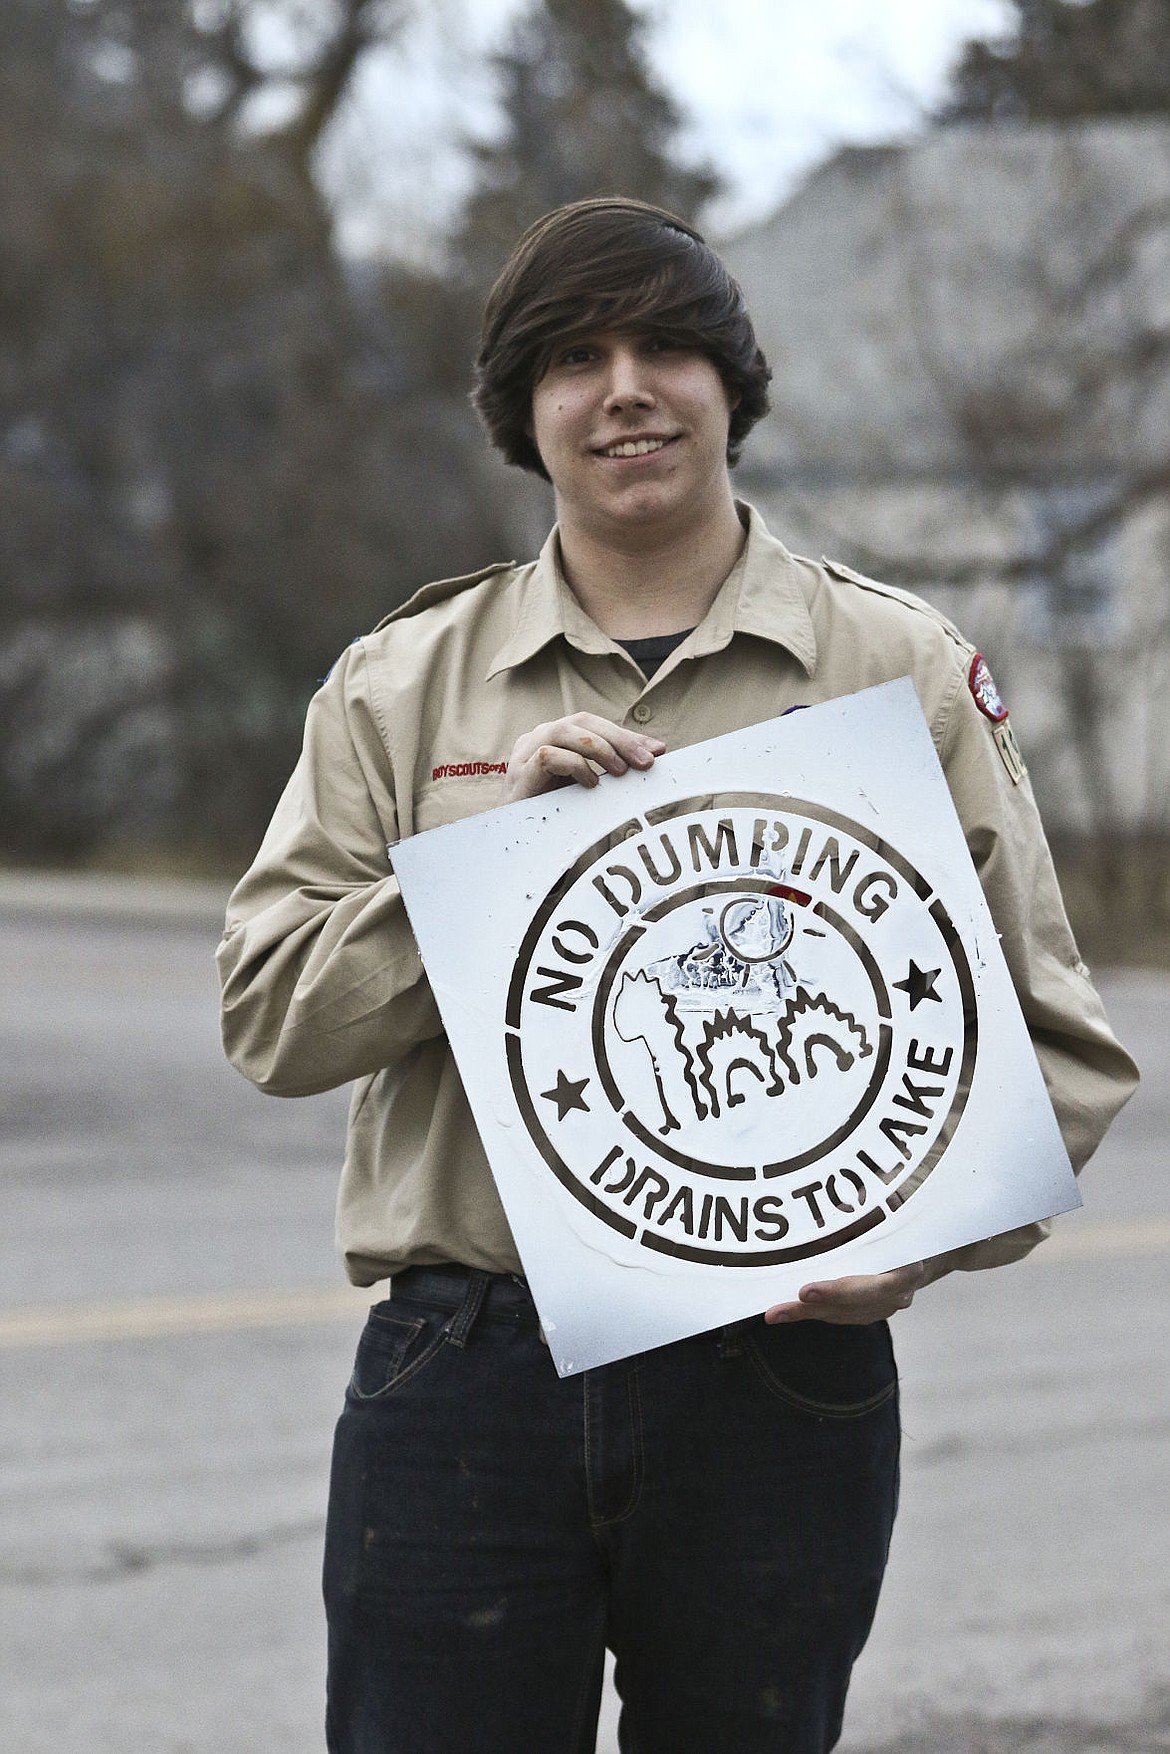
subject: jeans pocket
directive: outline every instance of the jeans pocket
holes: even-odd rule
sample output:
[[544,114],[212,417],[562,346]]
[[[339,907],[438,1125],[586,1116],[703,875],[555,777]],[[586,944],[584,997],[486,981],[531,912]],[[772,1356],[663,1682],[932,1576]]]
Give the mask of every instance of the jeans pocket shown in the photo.
[[886,1404],[897,1391],[897,1372],[887,1323],[852,1325],[813,1321],[771,1326],[760,1320],[746,1324],[739,1334],[743,1348],[768,1391],[790,1407],[819,1418],[851,1419],[861,1417]]
[[375,1400],[387,1395],[417,1373],[435,1354],[443,1344],[444,1332],[441,1320],[396,1312],[388,1302],[371,1309],[359,1342],[347,1394],[351,1401],[359,1403]]

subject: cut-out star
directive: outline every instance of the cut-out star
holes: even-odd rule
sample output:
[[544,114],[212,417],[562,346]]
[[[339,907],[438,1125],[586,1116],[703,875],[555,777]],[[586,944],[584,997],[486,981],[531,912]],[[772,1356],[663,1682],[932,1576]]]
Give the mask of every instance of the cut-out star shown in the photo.
[[558,1121],[563,1121],[570,1110],[578,1109],[584,1112],[590,1112],[583,1098],[583,1092],[589,1081],[588,1077],[575,1081],[569,1079],[563,1070],[558,1070],[556,1085],[551,1090],[541,1093],[542,1098],[556,1103]]
[[894,987],[907,993],[911,1011],[915,1010],[919,1002],[925,999],[930,999],[941,1003],[942,999],[935,989],[935,983],[942,971],[941,968],[928,971],[921,970],[911,958],[907,977],[902,981],[893,983]]

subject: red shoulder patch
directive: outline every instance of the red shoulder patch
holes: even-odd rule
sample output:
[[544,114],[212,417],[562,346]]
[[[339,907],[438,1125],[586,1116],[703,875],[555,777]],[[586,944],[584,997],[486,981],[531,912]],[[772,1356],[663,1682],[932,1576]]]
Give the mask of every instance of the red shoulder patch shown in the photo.
[[969,668],[968,684],[976,705],[985,716],[994,723],[999,724],[1008,718],[1008,709],[1000,694],[984,657],[976,653]]

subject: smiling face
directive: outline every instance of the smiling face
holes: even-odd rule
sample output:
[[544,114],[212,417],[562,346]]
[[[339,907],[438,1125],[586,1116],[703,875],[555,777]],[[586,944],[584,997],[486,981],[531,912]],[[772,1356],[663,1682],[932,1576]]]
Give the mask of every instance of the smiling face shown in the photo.
[[717,368],[704,354],[653,335],[608,332],[569,339],[558,346],[532,397],[532,437],[555,488],[560,525],[600,538],[702,522],[720,513],[732,499],[726,457],[731,404]]

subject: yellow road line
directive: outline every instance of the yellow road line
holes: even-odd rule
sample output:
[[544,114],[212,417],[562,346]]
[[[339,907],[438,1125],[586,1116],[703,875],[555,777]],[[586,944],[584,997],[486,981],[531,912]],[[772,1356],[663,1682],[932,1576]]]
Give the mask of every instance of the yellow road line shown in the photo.
[[1078,1222],[1058,1224],[1054,1232],[1031,1256],[1038,1262],[1076,1259],[1096,1259],[1151,1255],[1170,1251],[1170,1217],[1148,1217],[1125,1221],[1115,1221],[1107,1223]]
[[344,1319],[359,1323],[379,1294],[373,1287],[364,1292],[345,1287],[303,1288],[149,1297],[125,1302],[27,1307],[0,1313],[0,1349],[84,1341],[131,1339],[311,1323]]
[[[132,1301],[19,1308],[0,1313],[0,1349],[83,1342],[136,1339],[320,1323],[340,1320],[361,1323],[370,1304],[385,1294],[382,1288],[357,1289],[335,1286],[146,1297]],[[1124,1221],[1063,1225],[1030,1258],[1040,1263],[1147,1256],[1170,1252],[1170,1218],[1153,1217]]]

